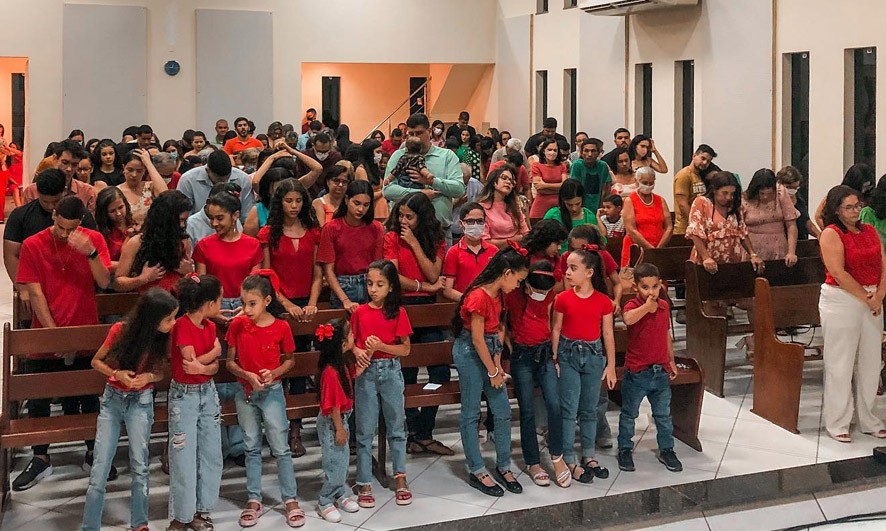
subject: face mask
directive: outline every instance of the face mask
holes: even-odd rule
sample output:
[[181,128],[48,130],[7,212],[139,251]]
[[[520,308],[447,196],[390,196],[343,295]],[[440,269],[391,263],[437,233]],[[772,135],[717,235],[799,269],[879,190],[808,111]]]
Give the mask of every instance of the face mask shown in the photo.
[[786,190],[789,196],[795,196],[798,192],[799,191],[798,189],[786,188]]
[[373,157],[374,162],[375,164],[379,164],[382,158],[382,153],[375,153]]
[[652,193],[653,189],[654,189],[654,185],[645,185],[641,184],[638,186],[638,190],[643,193],[647,194]]
[[443,134],[443,129],[438,127],[434,129],[434,134],[437,136],[439,136]]
[[546,299],[549,292],[547,291],[540,292],[536,291],[533,290],[530,294],[529,296],[532,300],[542,302]]
[[477,239],[481,238],[485,229],[485,223],[480,225],[470,225],[464,226],[464,234],[472,238]]
[[326,152],[322,153],[316,153],[317,160],[320,161],[324,161],[328,158],[329,154],[329,152]]

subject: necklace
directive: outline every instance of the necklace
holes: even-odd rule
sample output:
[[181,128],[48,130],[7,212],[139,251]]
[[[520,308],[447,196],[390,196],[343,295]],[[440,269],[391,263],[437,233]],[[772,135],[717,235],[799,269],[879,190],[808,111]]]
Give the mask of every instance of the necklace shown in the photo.
[[642,195],[638,193],[637,195],[640,199],[643,204],[647,206],[652,206],[652,205],[654,201],[654,197],[651,193],[649,203],[644,200]]
[[70,252],[69,250],[64,260],[61,259],[61,254],[57,245],[55,235],[54,237],[51,233],[50,236],[56,256],[57,256],[61,264],[61,271],[65,271],[71,256]]

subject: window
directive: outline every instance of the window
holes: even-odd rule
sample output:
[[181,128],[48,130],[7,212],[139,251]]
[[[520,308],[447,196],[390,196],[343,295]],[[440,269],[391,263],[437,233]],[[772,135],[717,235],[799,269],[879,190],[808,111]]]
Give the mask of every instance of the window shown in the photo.
[[578,0],[564,0],[564,9],[568,9],[577,7],[577,4]]
[[336,77],[324,76],[322,79],[322,115],[321,120],[323,124],[335,130],[339,126],[341,118],[340,111],[340,85],[341,77]]
[[419,113],[426,114],[426,105],[427,77],[410,77],[410,115]]
[[785,54],[785,72],[783,84],[785,90],[784,117],[786,129],[783,134],[784,154],[790,165],[800,170],[804,178],[800,193],[804,200],[808,199],[808,169],[809,135],[810,65],[808,52]]
[[565,123],[565,127],[564,134],[571,142],[577,131],[577,69],[566,69],[564,72],[564,110],[563,114]]
[[847,70],[852,79],[847,80],[846,94],[847,108],[846,116],[848,134],[847,141],[851,158],[847,161],[847,166],[856,163],[866,163],[875,168],[876,163],[876,107],[875,103],[876,85],[876,48],[871,47],[851,50],[847,58],[852,61],[852,68]]
[[540,130],[544,120],[548,115],[548,82],[547,71],[537,71],[536,74],[535,100],[536,110],[536,130]]
[[636,64],[635,93],[635,128],[637,132],[652,137],[652,63]]
[[24,149],[25,115],[25,75],[21,73],[15,73],[11,75],[12,91],[12,139],[20,149]]
[[536,0],[537,8],[536,14],[543,14],[548,13],[548,0]]
[[694,128],[694,61],[690,60],[676,61],[675,82],[676,111],[675,122],[676,144],[679,150],[677,159],[683,167],[687,166],[691,161],[695,147]]

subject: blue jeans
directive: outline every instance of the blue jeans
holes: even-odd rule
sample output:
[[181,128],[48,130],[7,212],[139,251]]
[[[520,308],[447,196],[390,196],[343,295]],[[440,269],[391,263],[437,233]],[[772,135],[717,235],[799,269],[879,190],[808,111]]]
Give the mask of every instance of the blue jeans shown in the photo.
[[[223,458],[242,456],[245,452],[245,448],[243,435],[243,431],[239,425],[221,426],[221,440],[222,454]],[[236,395],[241,388],[238,383],[229,382],[217,384],[217,391],[220,401],[225,402],[234,401]],[[221,309],[228,310],[236,310],[243,306],[240,298],[222,298]],[[222,358],[227,358],[227,344],[222,341]]]
[[510,366],[520,415],[521,446],[525,463],[528,467],[540,463],[540,454],[536,434],[536,426],[534,402],[534,390],[537,385],[541,387],[547,413],[549,430],[549,451],[552,457],[562,455],[562,428],[558,377],[552,359],[551,342],[545,342],[539,345],[529,346],[513,343]]
[[600,397],[601,381],[606,364],[601,340],[589,341],[573,340],[561,335],[558,348],[558,360],[560,367],[559,391],[561,408],[563,451],[564,461],[569,464],[575,463],[574,450],[574,438],[576,421],[578,417],[583,460],[595,457],[595,442],[597,427],[597,406]]
[[184,523],[190,522],[196,512],[207,513],[214,508],[218,500],[223,465],[220,424],[221,420],[219,399],[213,379],[205,383],[190,385],[172,381],[168,392],[170,485],[169,494],[169,519]]
[[[368,302],[369,298],[367,288],[367,278],[365,273],[356,275],[335,275],[344,293],[350,301],[360,304]],[[334,292],[330,292],[330,308],[337,309],[343,308],[343,303]]]
[[121,391],[108,385],[100,399],[100,411],[98,416],[94,452],[94,459],[87,490],[82,529],[88,531],[100,529],[108,474],[110,470],[120,437],[121,426],[125,424],[129,442],[129,450],[131,481],[131,528],[148,524],[148,472],[149,450],[148,446],[154,417],[153,390],[135,391]]
[[[372,448],[379,421],[379,409],[383,413],[392,465],[393,474],[405,473],[406,437],[404,426],[404,381],[399,359],[374,359],[369,367],[355,380],[355,405],[358,411],[356,427],[357,452],[356,457],[356,481],[358,485],[369,485],[372,478]],[[387,466],[384,462],[379,466]]]
[[633,449],[632,438],[634,434],[635,422],[642,399],[646,397],[650,403],[657,431],[657,442],[660,451],[674,449],[673,425],[670,413],[671,389],[669,376],[666,368],[660,365],[652,365],[646,369],[635,373],[625,370],[621,384],[622,404],[619,420],[618,449]]
[[[468,469],[473,474],[481,472],[485,467],[480,450],[479,437],[477,428],[480,418],[481,395],[485,392],[495,423],[495,433],[496,465],[499,470],[506,471],[510,469],[510,405],[506,387],[496,388],[492,387],[488,373],[473,344],[470,331],[465,330],[455,341],[453,348],[453,357],[459,376],[461,403],[460,432]],[[495,356],[501,354],[501,345],[498,334],[485,334],[485,343],[491,355]]]
[[[346,486],[350,453],[347,442],[339,447],[335,442],[336,429],[332,417],[324,415],[317,415],[317,430],[322,452],[322,467],[324,474],[324,481],[319,494],[318,505],[321,510],[325,509],[330,506],[338,499],[348,494]],[[348,432],[348,422],[351,412],[343,412],[342,417],[342,423],[344,430]]]
[[272,455],[276,458],[278,480],[283,502],[296,499],[297,488],[288,441],[289,427],[286,411],[286,405],[281,382],[277,381],[260,390],[253,390],[248,400],[242,384],[235,399],[238,421],[243,430],[246,450],[247,492],[250,500],[262,501],[261,485],[262,469],[261,445],[263,427]]
[[[427,406],[420,408],[410,408],[406,410],[406,421],[410,440],[425,441],[433,439],[433,433],[439,406]],[[444,330],[436,327],[423,327],[414,329],[412,344],[439,342],[446,339]],[[427,366],[429,383],[443,384],[451,381],[451,370],[449,365]],[[404,297],[404,305],[415,305],[432,304],[436,302],[436,296],[428,296],[426,297]],[[416,384],[418,380],[419,367],[403,368],[403,376],[405,384]]]
[[608,410],[609,402],[609,395],[608,390],[601,385],[601,389],[596,412],[597,419],[596,440],[600,441],[612,438],[611,429],[606,418],[606,414]]

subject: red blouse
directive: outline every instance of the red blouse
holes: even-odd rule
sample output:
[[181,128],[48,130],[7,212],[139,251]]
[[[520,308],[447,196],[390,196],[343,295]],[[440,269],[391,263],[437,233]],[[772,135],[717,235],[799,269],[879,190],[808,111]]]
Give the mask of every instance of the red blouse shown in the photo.
[[[882,246],[877,230],[871,225],[862,223],[860,232],[855,233],[841,230],[837,225],[828,225],[839,235],[844,247],[844,268],[861,286],[875,286],[879,284],[882,272]],[[839,286],[838,282],[832,277],[831,273],[827,271],[825,284]]]

